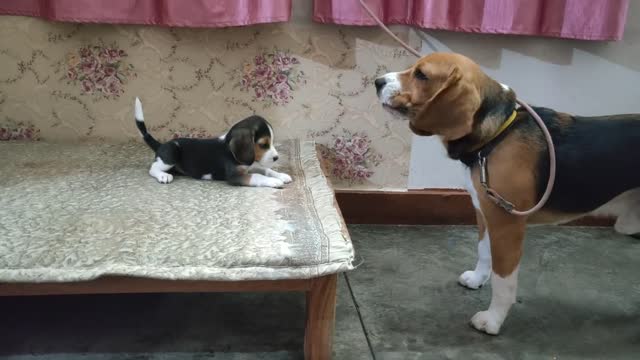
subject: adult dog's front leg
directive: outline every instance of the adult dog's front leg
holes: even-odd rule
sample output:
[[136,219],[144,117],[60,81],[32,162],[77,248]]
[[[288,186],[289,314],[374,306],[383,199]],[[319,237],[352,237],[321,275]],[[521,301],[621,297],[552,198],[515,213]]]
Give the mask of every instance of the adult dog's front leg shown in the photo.
[[483,210],[487,224],[488,233],[491,239],[491,258],[493,271],[491,275],[492,293],[491,303],[488,310],[477,312],[470,321],[473,327],[488,334],[497,335],[511,307],[516,301],[516,295],[518,278],[518,272],[521,256],[526,224],[526,219],[508,214],[502,209],[492,204],[490,211]]
[[491,275],[491,260],[490,237],[485,225],[482,213],[479,209],[476,209],[476,216],[479,234],[479,240],[477,245],[478,259],[474,270],[469,270],[462,273],[458,280],[460,284],[470,289],[477,289],[483,286],[490,277]]
[[480,201],[472,179],[471,170],[466,169],[466,180],[465,187],[471,197],[472,203],[475,209],[479,236],[477,245],[478,259],[474,270],[469,270],[462,273],[459,277],[458,282],[465,287],[472,289],[477,289],[484,285],[491,275],[491,264],[490,237],[486,227],[484,216],[480,208]]
[[286,184],[292,182],[292,178],[287,174],[278,172],[274,170],[266,168],[258,167],[252,167],[248,169],[249,173],[258,174],[277,179],[281,181]]

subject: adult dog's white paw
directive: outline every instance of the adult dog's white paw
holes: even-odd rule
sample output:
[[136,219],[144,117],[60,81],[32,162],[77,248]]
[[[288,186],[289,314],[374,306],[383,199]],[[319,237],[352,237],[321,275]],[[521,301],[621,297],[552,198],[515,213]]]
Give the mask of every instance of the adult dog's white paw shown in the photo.
[[173,180],[174,179],[172,174],[166,173],[160,173],[162,174],[157,174],[156,178],[159,183],[166,184],[171,183]]
[[490,335],[498,335],[502,324],[503,319],[497,319],[497,316],[493,313],[489,311],[480,311],[473,316],[470,321],[472,326],[477,330],[484,332]]
[[460,284],[470,289],[478,289],[483,286],[490,277],[490,274],[483,274],[478,271],[469,271],[465,271],[465,272],[461,274],[458,280],[459,284]]
[[283,173],[277,173],[276,176],[276,178],[280,180],[285,184],[291,183],[292,181],[292,179],[290,175]]

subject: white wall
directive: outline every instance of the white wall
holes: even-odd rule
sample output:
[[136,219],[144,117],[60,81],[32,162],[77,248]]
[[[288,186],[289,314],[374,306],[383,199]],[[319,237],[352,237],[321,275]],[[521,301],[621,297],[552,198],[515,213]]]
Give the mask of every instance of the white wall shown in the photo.
[[[424,37],[422,50],[424,54],[436,51],[451,51],[461,53],[477,61],[490,76],[512,87],[521,99],[535,105],[550,107],[556,110],[582,115],[596,115],[620,113],[640,113],[640,1],[631,1],[624,40],[614,43],[578,41],[528,37],[480,35],[445,32],[427,32]],[[447,158],[444,149],[437,139],[413,136],[409,181],[408,188],[413,189],[436,188],[462,188],[461,165]]]

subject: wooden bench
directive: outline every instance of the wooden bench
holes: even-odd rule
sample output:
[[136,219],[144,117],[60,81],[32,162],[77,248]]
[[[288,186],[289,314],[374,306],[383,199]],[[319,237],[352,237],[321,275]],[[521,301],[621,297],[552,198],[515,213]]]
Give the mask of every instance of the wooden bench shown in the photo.
[[353,269],[353,248],[330,186],[323,174],[312,143],[289,141],[279,147],[284,159],[279,169],[292,175],[294,182],[284,190],[231,187],[221,182],[201,181],[179,177],[170,185],[158,184],[146,174],[151,154],[141,145],[14,143],[0,143],[0,239],[0,296],[24,296],[66,294],[111,294],[118,293],[286,291],[305,292],[307,305],[304,350],[306,359],[330,359],[334,326],[337,274]]

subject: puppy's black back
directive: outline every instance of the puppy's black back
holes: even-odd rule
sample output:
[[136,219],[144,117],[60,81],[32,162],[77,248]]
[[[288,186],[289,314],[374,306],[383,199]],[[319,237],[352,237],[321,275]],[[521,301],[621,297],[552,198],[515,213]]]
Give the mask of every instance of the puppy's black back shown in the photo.
[[[179,138],[160,145],[156,149],[156,157],[160,158],[164,164],[171,166],[180,173],[197,179],[210,178],[217,180],[229,180],[243,174],[247,167],[253,164],[262,154],[256,154],[255,146],[261,138],[263,141],[259,146],[272,146],[273,131],[270,124],[262,117],[254,115],[240,121],[230,128],[227,134],[218,138],[208,139]],[[269,137],[269,142],[264,142],[265,137]]]
[[176,169],[181,173],[185,175],[200,179],[205,175],[210,174],[215,180],[223,180],[227,178],[229,171],[236,167],[236,162],[223,139],[201,139],[179,138],[166,143],[160,146],[155,154],[168,164],[175,164]]

